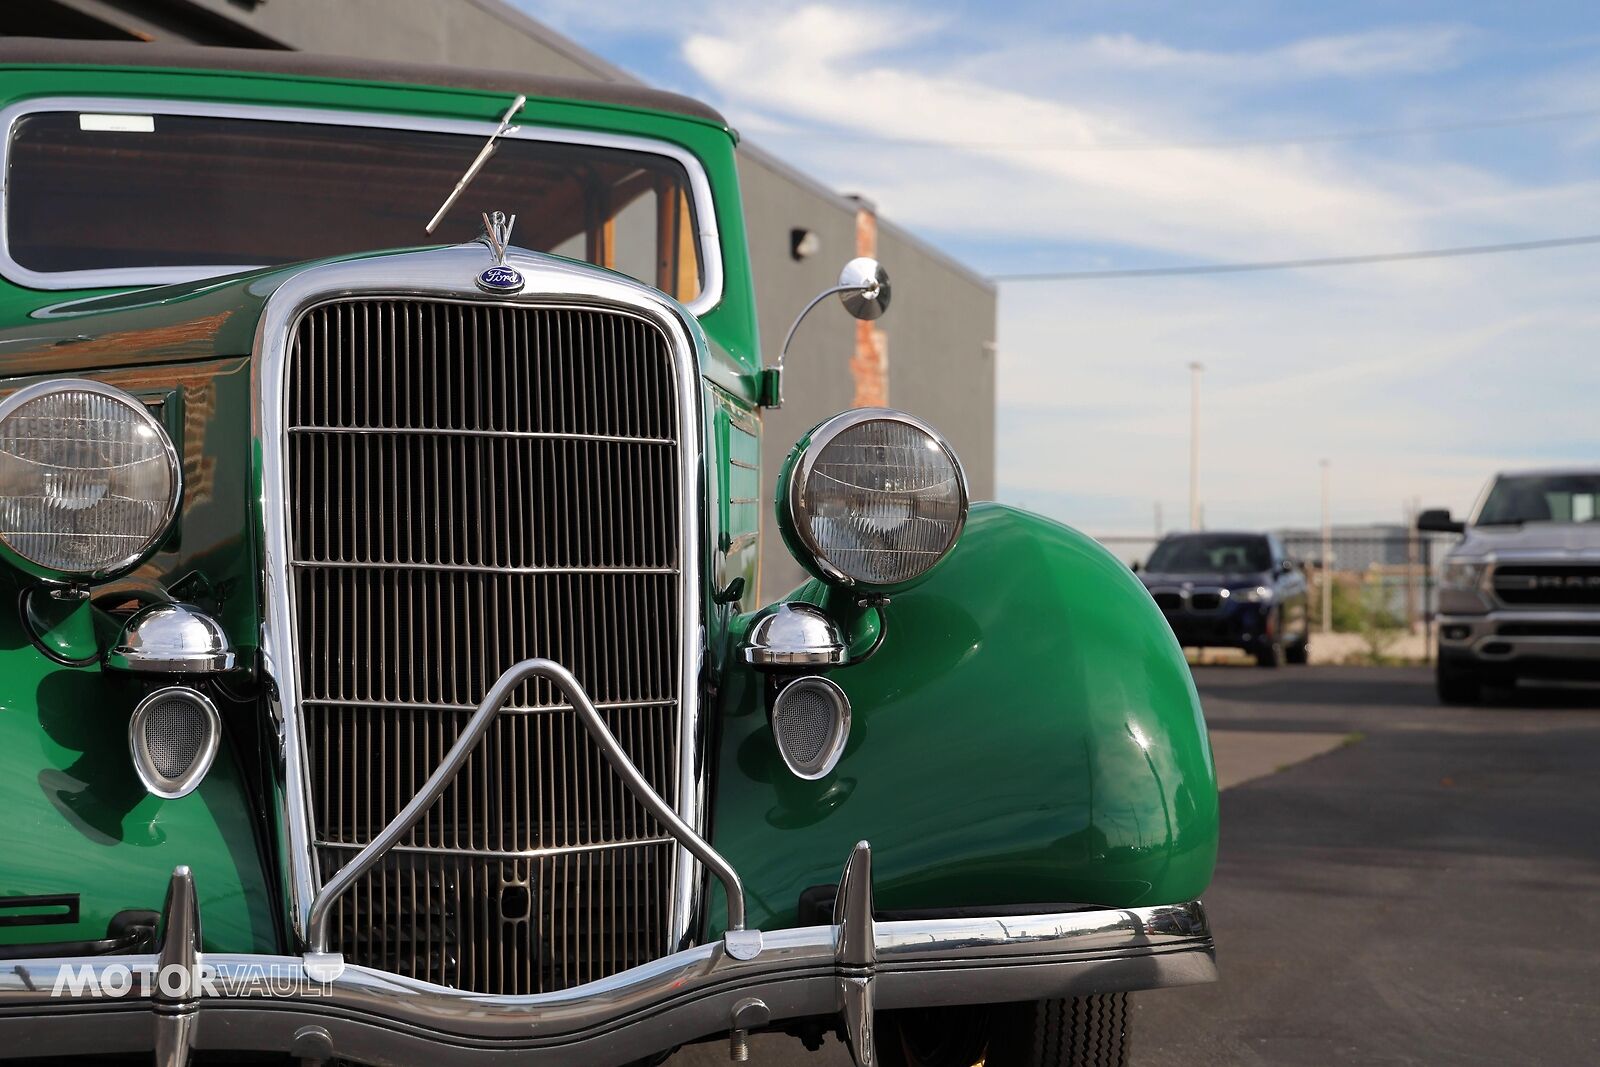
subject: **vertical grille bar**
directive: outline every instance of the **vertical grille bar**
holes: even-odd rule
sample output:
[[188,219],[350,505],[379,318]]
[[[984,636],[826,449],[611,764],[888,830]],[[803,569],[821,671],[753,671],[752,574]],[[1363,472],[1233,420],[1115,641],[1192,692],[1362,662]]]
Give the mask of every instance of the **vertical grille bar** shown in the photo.
[[[590,308],[496,307],[432,300],[335,301],[304,313],[288,353],[285,472],[290,502],[289,561],[301,716],[310,771],[313,845],[324,880],[374,837],[418,789],[499,674],[519,660],[542,655],[567,665],[594,697],[622,746],[661,796],[679,796],[681,567],[680,413],[670,341],[655,325],[621,312]],[[500,995],[549,991],[615,973],[667,952],[674,843],[621,783],[549,682],[535,680],[518,693],[450,786],[399,848],[336,905],[337,948],[353,961],[456,987]]]

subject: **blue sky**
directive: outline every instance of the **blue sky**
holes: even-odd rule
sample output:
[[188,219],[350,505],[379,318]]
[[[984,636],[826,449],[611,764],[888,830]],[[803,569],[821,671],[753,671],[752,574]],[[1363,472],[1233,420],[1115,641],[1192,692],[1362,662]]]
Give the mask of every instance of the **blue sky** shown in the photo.
[[[645,80],[714,102],[746,135],[842,191],[866,193],[887,215],[988,274],[1306,258],[1600,234],[1600,8],[1590,4],[1169,2],[773,4],[752,0],[636,5],[593,0],[517,1],[528,12]],[[1600,246],[1467,259],[1260,274],[1001,285],[997,448],[1000,496],[1098,533],[1147,532],[1157,503],[1172,526],[1187,514],[1188,361],[1204,362],[1201,496],[1209,526],[1311,524],[1319,514],[1318,459],[1330,459],[1336,521],[1395,520],[1407,499],[1464,509],[1493,468],[1600,461]]]

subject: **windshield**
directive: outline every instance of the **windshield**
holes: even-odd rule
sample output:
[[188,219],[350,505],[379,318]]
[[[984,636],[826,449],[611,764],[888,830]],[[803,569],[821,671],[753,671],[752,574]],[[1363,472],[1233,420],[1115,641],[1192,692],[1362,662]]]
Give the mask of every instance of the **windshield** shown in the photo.
[[1535,522],[1571,523],[1596,521],[1600,494],[1600,473],[1502,476],[1495,482],[1480,511],[1475,525],[1508,525]]
[[1169,538],[1158,545],[1151,554],[1147,569],[1153,572],[1180,573],[1235,573],[1264,571],[1269,569],[1271,556],[1266,538],[1260,535],[1204,534]]
[[73,112],[29,113],[15,124],[7,158],[6,223],[10,257],[22,268],[42,273],[161,267],[253,267],[387,248],[469,241],[481,231],[480,214],[500,210],[518,215],[512,243],[616,269],[687,302],[700,292],[703,273],[687,172],[669,155],[518,138],[506,138],[431,237],[423,229],[480,149],[484,136],[225,116],[93,114]]

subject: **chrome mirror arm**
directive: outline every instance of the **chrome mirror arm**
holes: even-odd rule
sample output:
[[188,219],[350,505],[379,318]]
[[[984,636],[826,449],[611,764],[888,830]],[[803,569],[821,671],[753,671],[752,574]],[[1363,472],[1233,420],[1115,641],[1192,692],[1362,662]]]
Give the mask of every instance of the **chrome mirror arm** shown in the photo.
[[782,344],[774,370],[780,388],[771,407],[781,407],[781,382],[786,354],[789,347],[800,326],[810,312],[829,296],[854,290],[855,286],[837,285],[821,292],[809,302],[796,318],[789,329]]
[[821,292],[808,303],[796,318],[785,336],[775,366],[761,371],[760,402],[763,407],[777,408],[782,406],[782,377],[786,354],[801,324],[814,308],[829,296],[839,295],[849,315],[861,320],[872,320],[881,316],[889,305],[890,289],[887,273],[877,261],[867,257],[859,257],[848,262],[842,270],[837,284]]

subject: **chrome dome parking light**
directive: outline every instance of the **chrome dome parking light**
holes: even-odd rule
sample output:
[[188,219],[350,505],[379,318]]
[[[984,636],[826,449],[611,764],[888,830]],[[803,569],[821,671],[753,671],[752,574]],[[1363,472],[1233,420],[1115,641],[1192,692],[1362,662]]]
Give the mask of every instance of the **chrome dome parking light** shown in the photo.
[[216,621],[192,605],[184,603],[166,603],[149,606],[137,612],[127,620],[116,643],[106,655],[105,666],[112,670],[142,673],[175,674],[207,674],[231,670],[236,664],[236,655],[226,634]]

